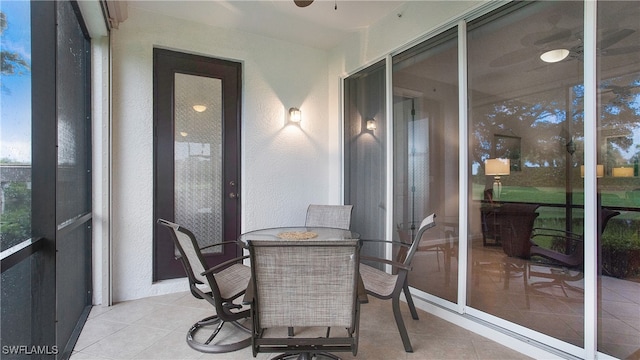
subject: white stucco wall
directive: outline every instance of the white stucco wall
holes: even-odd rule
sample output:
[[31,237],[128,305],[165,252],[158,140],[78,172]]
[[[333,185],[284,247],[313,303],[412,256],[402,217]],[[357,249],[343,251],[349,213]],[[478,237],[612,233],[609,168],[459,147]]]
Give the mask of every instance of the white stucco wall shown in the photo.
[[[340,86],[342,77],[375,61],[447,23],[483,2],[447,1],[408,2],[378,24],[344,39],[342,44],[329,52],[256,35],[193,23],[129,7],[129,18],[112,32],[113,95],[112,154],[112,262],[113,301],[119,301],[184,290],[188,287],[184,279],[152,283],[153,181],[153,48],[157,47],[243,62],[242,117],[242,161],[241,198],[243,231],[263,227],[304,223],[304,212],[309,203],[339,203],[342,198],[342,144]],[[285,125],[286,110],[294,105],[302,110],[303,120],[300,126]]]
[[[329,172],[329,123],[336,123],[335,112],[329,112],[327,80],[328,54],[324,51],[250,34],[202,25],[146,12],[129,6],[129,18],[112,32],[113,48],[113,160],[112,225],[113,262],[112,277],[114,302],[188,289],[184,279],[152,283],[153,179],[153,48],[158,47],[243,62],[242,115],[242,159],[241,198],[243,231],[261,227],[303,223],[308,203],[326,203],[339,200],[339,194],[329,184],[341,181],[335,172]],[[285,125],[285,110],[293,106],[301,108],[303,119],[300,126]]]

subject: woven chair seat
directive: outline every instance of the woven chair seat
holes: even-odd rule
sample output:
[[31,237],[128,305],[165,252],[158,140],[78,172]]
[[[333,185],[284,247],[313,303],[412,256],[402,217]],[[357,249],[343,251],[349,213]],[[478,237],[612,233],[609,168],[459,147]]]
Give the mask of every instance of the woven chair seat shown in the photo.
[[362,280],[366,289],[370,291],[385,297],[391,296],[396,286],[397,279],[398,275],[390,274],[372,267],[365,264],[360,264],[360,272]]
[[233,264],[233,265],[215,274],[215,278],[219,285],[220,292],[223,298],[234,298],[245,291],[251,277],[251,272],[250,267],[240,264]]

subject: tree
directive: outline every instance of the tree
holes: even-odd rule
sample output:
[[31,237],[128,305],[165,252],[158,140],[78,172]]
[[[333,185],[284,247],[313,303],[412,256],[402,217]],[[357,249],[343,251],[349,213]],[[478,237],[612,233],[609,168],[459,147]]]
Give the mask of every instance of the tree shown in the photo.
[[[14,51],[7,50],[7,49],[4,43],[0,51],[1,69],[0,86],[3,90],[7,91],[6,87],[1,83],[1,78],[5,76],[16,75],[20,75],[26,72],[30,71],[30,65],[20,54]],[[0,35],[3,35],[8,26],[7,16],[2,12],[0,12]]]
[[0,241],[3,250],[12,246],[31,237],[31,191],[24,182],[12,182],[3,186],[4,203],[5,211],[1,214],[0,227]]

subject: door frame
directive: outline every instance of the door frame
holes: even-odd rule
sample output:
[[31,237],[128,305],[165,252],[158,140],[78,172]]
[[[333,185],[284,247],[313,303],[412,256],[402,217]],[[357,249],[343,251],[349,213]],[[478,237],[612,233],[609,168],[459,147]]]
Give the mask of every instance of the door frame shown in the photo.
[[[175,74],[177,73],[221,79],[222,85],[222,140],[223,144],[222,181],[222,194],[240,194],[240,155],[241,143],[240,139],[242,79],[242,63],[184,53],[154,47],[153,52],[154,65],[153,92],[154,170],[153,211],[153,281],[182,277],[186,275],[181,263],[175,256],[174,245],[169,232],[155,223],[159,217],[174,222],[174,149],[174,102]],[[239,198],[224,195],[222,199],[223,214],[222,229],[223,237],[219,242],[236,240],[240,234],[241,223]],[[205,254],[205,259],[210,267],[241,254],[241,247],[230,244],[225,246],[220,254]]]

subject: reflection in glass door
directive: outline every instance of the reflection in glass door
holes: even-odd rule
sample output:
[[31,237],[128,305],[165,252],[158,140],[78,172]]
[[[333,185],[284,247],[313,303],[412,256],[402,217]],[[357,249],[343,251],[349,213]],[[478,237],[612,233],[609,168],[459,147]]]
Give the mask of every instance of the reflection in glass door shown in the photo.
[[[385,89],[386,85],[385,74],[385,61],[380,61],[344,79],[344,134],[345,158],[344,162],[345,192],[344,203],[353,205],[351,229],[359,233],[363,239],[384,239],[386,228],[386,173],[387,169],[386,160],[387,141]],[[363,247],[362,254],[379,257],[384,257],[385,250],[380,243],[374,243]]]
[[412,239],[422,219],[432,213],[437,214],[436,229],[425,233],[413,261],[413,271],[409,273],[409,284],[422,291],[452,302],[457,301],[458,259],[458,135],[458,108],[457,29],[453,29],[393,57],[394,190],[394,240],[405,241]]
[[579,166],[584,164],[583,62],[576,58],[577,53],[569,54],[564,61],[547,62],[541,55],[550,50],[575,49],[580,46],[583,29],[583,4],[579,2],[540,2],[515,4],[476,20],[468,25],[469,103],[469,221],[470,237],[469,246],[467,303],[470,307],[549,336],[538,338],[553,346],[568,349],[562,341],[582,348],[584,341],[584,272],[582,238],[584,221],[582,179]]
[[598,158],[602,168],[602,176],[599,180],[598,187],[602,213],[609,212],[618,214],[605,223],[601,223],[602,234],[599,240],[598,295],[598,350],[621,359],[640,359],[640,195],[640,175],[638,170],[640,153],[640,1],[609,1],[598,7],[597,40],[601,50],[598,55],[598,130]]
[[[412,287],[425,293],[426,299],[444,307],[459,305],[463,313],[572,356],[592,359],[594,350],[621,359],[637,359],[640,353],[640,21],[640,1],[513,1],[481,16],[472,15],[467,24],[468,140],[466,144],[468,167],[463,180],[468,181],[467,194],[458,194],[458,70],[455,34],[442,33],[392,57],[393,142],[391,150],[393,158],[393,240],[412,236],[412,223],[431,211],[436,212],[440,234],[428,239],[415,259],[409,282]],[[346,102],[365,99],[355,95],[375,91],[362,81],[358,90],[345,99],[345,108],[358,113]],[[456,289],[458,254],[468,257],[461,265],[466,289]],[[590,60],[597,60],[597,90],[591,77],[582,75]],[[466,234],[458,234],[459,203],[469,204],[460,217],[468,220]],[[596,125],[592,113],[596,103],[585,104],[585,94],[597,94]],[[365,152],[346,155],[352,163],[368,159]],[[353,128],[354,140],[361,136],[361,122],[345,123]],[[584,44],[596,27],[595,50]],[[468,247],[458,252],[458,236],[466,236]],[[449,255],[438,246],[453,238]],[[597,24],[587,17],[597,7]],[[467,296],[459,300],[456,291]]]

